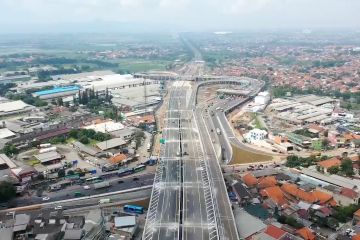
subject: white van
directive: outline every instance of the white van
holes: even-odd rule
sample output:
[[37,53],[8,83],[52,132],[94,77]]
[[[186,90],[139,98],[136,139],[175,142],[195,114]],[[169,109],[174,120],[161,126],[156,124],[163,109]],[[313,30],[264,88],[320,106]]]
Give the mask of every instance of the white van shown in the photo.
[[111,201],[111,199],[100,199],[99,202],[99,204],[104,204],[112,202]]

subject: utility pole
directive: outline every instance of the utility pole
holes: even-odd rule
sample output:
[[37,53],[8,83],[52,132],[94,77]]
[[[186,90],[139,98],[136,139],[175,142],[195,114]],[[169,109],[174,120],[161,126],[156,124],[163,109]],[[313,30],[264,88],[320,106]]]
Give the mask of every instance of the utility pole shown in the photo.
[[144,104],[145,108],[144,109],[144,113],[143,115],[144,117],[147,113],[146,114],[147,110],[147,94],[146,83],[146,79],[145,77],[143,82],[144,88]]

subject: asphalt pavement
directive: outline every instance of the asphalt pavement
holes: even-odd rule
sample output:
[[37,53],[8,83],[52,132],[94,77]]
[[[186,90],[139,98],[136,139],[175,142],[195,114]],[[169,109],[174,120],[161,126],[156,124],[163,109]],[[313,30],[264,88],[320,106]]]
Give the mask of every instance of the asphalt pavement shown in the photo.
[[[81,193],[81,195],[86,196],[91,196],[106,193],[124,190],[134,188],[145,186],[149,186],[153,184],[154,174],[142,174],[144,175],[131,176],[119,178],[117,177],[107,180],[111,183],[110,187],[99,189],[94,189],[92,184],[89,185],[90,189],[85,190],[83,185],[74,185],[58,191],[49,193],[44,195],[40,197],[36,196],[17,198],[14,200],[17,207],[26,206],[30,205],[35,204],[65,200],[75,198],[74,193],[77,192]],[[42,201],[44,196],[48,196],[50,199],[46,201]],[[124,182],[120,183],[117,181],[121,180]],[[134,181],[135,176],[138,180]]]

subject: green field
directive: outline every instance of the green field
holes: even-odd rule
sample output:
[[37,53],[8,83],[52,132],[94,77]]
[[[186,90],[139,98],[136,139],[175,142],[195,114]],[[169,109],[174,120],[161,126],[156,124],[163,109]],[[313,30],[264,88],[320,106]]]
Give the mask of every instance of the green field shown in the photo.
[[159,70],[161,71],[166,70],[166,66],[170,63],[166,61],[162,61],[152,60],[154,61],[146,60],[120,60],[119,62],[118,60],[119,66],[119,70],[132,73],[137,72],[144,72],[152,70]]

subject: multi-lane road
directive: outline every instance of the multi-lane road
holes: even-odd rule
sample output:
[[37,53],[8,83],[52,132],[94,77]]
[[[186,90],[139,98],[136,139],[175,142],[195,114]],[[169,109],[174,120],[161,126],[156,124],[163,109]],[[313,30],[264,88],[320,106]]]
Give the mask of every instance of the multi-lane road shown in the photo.
[[[84,187],[80,185],[74,185],[60,191],[56,192],[52,192],[41,197],[33,196],[26,196],[19,198],[15,198],[16,207],[27,206],[34,204],[39,204],[49,202],[65,200],[74,198],[74,193],[78,192],[83,196],[91,196],[106,193],[113,192],[130,189],[135,189],[144,186],[149,186],[153,184],[154,174],[150,173],[148,174],[136,175],[128,177],[124,177],[120,178],[116,177],[108,180],[111,184],[108,188],[96,189],[93,188],[92,184],[89,185],[90,189],[84,189]],[[50,200],[42,201],[44,196],[48,196]],[[122,180],[120,183],[117,181]],[[139,179],[135,181],[134,179]]]
[[175,84],[175,86],[171,88],[167,114],[162,132],[165,142],[160,153],[160,163],[156,173],[147,220],[144,232],[143,239],[200,239],[238,239],[235,223],[226,188],[219,163],[207,129],[203,121],[200,108],[195,108],[193,93],[193,89]]

